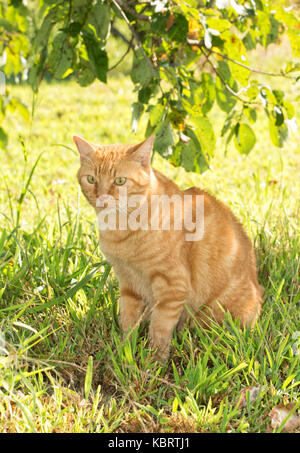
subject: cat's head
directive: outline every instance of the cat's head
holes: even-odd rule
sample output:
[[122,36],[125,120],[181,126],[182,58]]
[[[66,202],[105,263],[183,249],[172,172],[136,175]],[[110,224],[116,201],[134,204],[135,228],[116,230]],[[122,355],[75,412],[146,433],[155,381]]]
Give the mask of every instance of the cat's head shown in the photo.
[[145,195],[151,183],[151,173],[150,158],[154,140],[153,136],[140,143],[133,145],[97,145],[90,143],[82,138],[77,136],[72,136],[80,155],[80,160],[81,166],[78,172],[77,177],[83,193],[91,205],[96,208],[104,201],[107,196],[111,196],[118,200],[120,195],[120,191],[125,189],[128,195]]

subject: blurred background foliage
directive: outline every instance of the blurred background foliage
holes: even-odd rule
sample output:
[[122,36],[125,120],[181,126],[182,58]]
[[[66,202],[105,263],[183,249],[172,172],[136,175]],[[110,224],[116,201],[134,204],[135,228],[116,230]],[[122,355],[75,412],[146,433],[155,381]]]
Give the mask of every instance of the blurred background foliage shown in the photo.
[[[173,0],[131,1],[113,0],[0,0],[0,68],[7,83],[27,83],[36,94],[42,80],[75,80],[81,87],[87,87],[97,80],[104,83],[123,74],[130,75],[136,94],[131,110],[132,115],[131,128],[136,133],[141,116],[147,115],[146,136],[156,135],[154,149],[175,166],[182,166],[188,171],[201,173],[208,168],[216,147],[216,130],[208,114],[215,105],[226,114],[221,132],[226,148],[232,140],[240,154],[248,154],[256,144],[257,113],[262,110],[268,119],[269,138],[275,146],[282,147],[294,125],[299,75],[300,39],[299,2],[283,0],[254,0],[237,2],[233,0]],[[251,55],[253,50],[279,45],[286,39],[290,50],[281,66],[274,71],[268,71],[264,61],[259,61],[259,65],[252,66]],[[27,121],[30,114],[24,102],[9,93],[2,82],[2,91],[0,111],[2,121],[6,112],[18,113]],[[295,98],[287,101],[284,90],[275,86],[278,78],[288,80],[295,91]],[[4,128],[0,125],[0,146],[6,148],[9,136]],[[262,74],[268,76],[268,83],[259,79]]]

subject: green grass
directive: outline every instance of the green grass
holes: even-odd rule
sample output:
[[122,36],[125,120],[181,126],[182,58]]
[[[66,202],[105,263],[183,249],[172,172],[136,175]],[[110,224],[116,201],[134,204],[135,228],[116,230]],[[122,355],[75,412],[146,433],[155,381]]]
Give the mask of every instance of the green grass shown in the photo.
[[[224,144],[219,138],[211,169],[202,175],[188,174],[172,167],[156,156],[153,164],[183,187],[196,184],[205,188],[227,203],[242,222],[254,243],[258,259],[260,283],[266,288],[262,315],[253,330],[243,330],[228,317],[224,326],[214,326],[209,332],[198,328],[173,334],[170,364],[164,367],[153,361],[147,342],[147,329],[142,327],[129,338],[122,339],[118,324],[118,286],[110,267],[99,251],[94,213],[80,194],[76,178],[78,158],[71,136],[77,134],[98,143],[129,142],[142,139],[145,126],[143,121],[137,136],[130,132],[130,104],[135,99],[130,81],[124,77],[112,78],[107,86],[97,83],[84,90],[72,83],[43,84],[35,103],[35,116],[29,124],[14,116],[7,117],[4,125],[10,136],[8,149],[1,152],[0,237],[0,432],[265,432],[270,426],[269,413],[276,404],[299,403],[300,367],[300,335],[299,234],[299,215],[300,165],[298,136],[293,134],[282,151],[277,149],[270,142],[265,121],[261,115],[257,125],[258,143],[249,156],[241,156],[232,147],[224,157]],[[261,386],[258,398],[252,402],[247,397],[244,408],[239,405],[240,392],[251,386]],[[11,87],[11,92],[31,107],[33,95],[28,87]],[[215,109],[210,115],[220,132],[224,116]],[[294,88],[281,81],[291,99],[295,97]]]

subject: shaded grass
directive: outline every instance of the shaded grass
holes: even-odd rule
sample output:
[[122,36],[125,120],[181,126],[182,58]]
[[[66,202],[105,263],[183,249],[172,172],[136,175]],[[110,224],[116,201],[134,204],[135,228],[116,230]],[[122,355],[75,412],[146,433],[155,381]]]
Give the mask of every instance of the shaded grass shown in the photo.
[[[232,147],[224,157],[224,143],[219,139],[211,170],[202,175],[188,174],[181,169],[175,169],[156,156],[153,164],[183,187],[195,184],[206,188],[228,204],[244,224],[255,245],[258,261],[260,282],[265,288],[264,311],[254,329],[242,329],[229,316],[223,326],[214,325],[209,331],[198,328],[174,333],[171,349],[172,360],[164,367],[153,361],[147,338],[147,325],[135,330],[130,338],[121,338],[118,322],[118,286],[110,267],[99,250],[94,214],[79,192],[76,177],[78,159],[70,139],[74,132],[98,143],[137,141],[143,137],[144,121],[137,137],[129,132],[130,105],[134,98],[130,81],[119,77],[106,86],[95,84],[88,89],[81,89],[72,83],[42,85],[36,104],[34,121],[30,126],[13,117],[7,118],[5,127],[10,131],[10,142],[7,152],[2,152],[0,268],[0,432],[265,432],[269,427],[268,413],[276,404],[299,402],[300,356],[299,209],[299,142],[293,135],[281,151],[270,145],[265,121],[261,117],[257,126],[259,143],[249,156],[241,156]],[[242,408],[239,401],[241,392],[251,386],[260,387],[257,399],[252,403],[248,396]],[[25,87],[13,87],[13,91],[28,104],[32,101],[30,90]],[[216,109],[210,115],[219,131],[224,118]]]

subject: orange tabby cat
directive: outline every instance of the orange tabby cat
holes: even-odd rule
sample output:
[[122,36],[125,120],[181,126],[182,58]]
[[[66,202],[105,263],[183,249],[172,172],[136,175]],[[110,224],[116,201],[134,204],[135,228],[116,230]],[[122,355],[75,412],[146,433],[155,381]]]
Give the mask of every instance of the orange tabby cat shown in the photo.
[[[168,357],[173,330],[178,323],[181,328],[189,313],[194,313],[198,321],[204,326],[209,325],[209,317],[221,323],[226,311],[240,320],[242,325],[253,326],[261,310],[262,289],[257,280],[255,255],[251,244],[241,225],[228,208],[204,191],[193,187],[185,191],[180,190],[175,183],[150,166],[150,160],[153,142],[153,136],[138,145],[94,145],[75,135],[74,139],[80,154],[81,166],[78,172],[78,179],[83,193],[89,202],[96,210],[99,219],[107,206],[106,201],[111,200],[116,201],[116,205],[107,210],[107,216],[118,213],[118,223],[100,229],[100,248],[113,266],[120,288],[120,325],[125,332],[137,325],[146,313],[150,319],[149,335],[152,346],[158,350],[158,356],[164,359]],[[203,223],[202,235],[198,240],[187,239],[188,228],[163,228],[164,213],[151,208],[151,200],[160,195],[175,198],[180,201],[189,197],[186,210],[191,211],[194,221],[196,217],[196,203],[191,197],[199,196],[203,203],[202,219]],[[156,228],[151,228],[153,219],[146,220],[141,228],[132,223],[120,229],[121,222],[133,215],[136,205],[127,203],[125,211],[121,206],[121,189],[126,191],[128,201],[131,196],[140,196],[141,206],[149,208],[156,224]],[[171,221],[175,222],[179,211],[171,203],[169,214]],[[142,215],[135,215],[135,221],[139,221]]]

